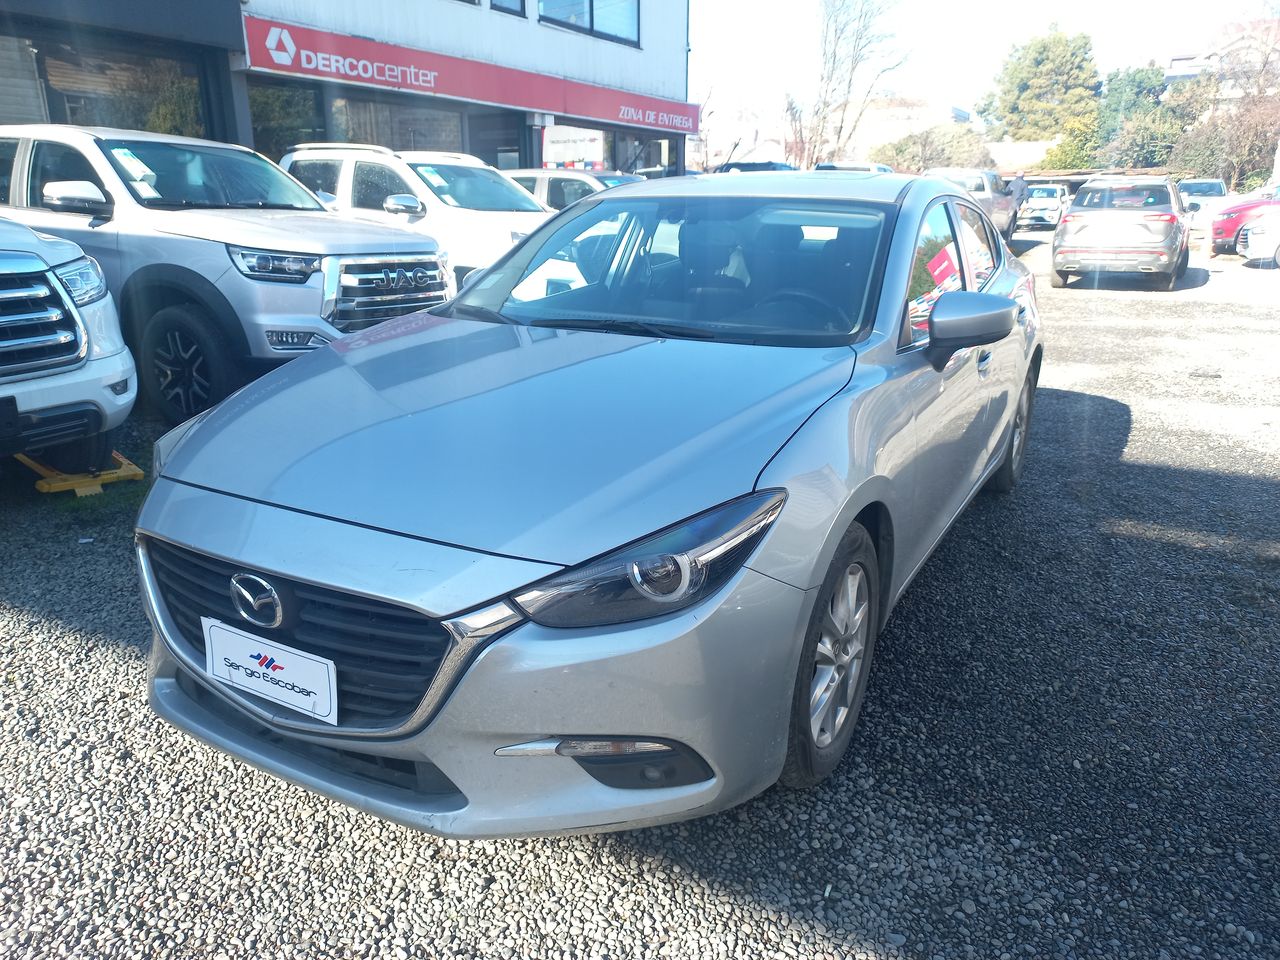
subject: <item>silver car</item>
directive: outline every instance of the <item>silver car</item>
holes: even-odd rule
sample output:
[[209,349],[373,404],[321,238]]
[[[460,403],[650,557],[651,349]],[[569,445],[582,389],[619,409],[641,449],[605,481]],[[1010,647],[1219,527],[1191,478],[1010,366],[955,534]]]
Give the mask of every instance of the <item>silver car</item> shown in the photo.
[[1188,267],[1190,230],[1187,214],[1200,208],[1194,202],[1184,209],[1179,193],[1167,177],[1097,177],[1086,182],[1077,193],[1067,213],[1062,216],[1052,241],[1051,287],[1064,287],[1072,274],[1104,273],[1134,273],[1148,275],[1157,289],[1172,290]]
[[576,203],[470,282],[452,303],[336,342],[250,385],[156,443],[155,484],[140,514],[136,551],[155,637],[150,660],[150,703],[170,723],[265,770],[391,820],[443,835],[471,837],[620,829],[698,816],[736,805],[774,784],[812,785],[832,773],[851,742],[881,625],[957,515],[984,485],[1008,492],[1021,476],[1042,352],[1033,280],[977,205],[950,184],[899,175],[788,174],[673,179],[622,186]]
[[1008,186],[997,171],[972,168],[944,167],[925,170],[925,176],[942,178],[965,190],[982,208],[995,224],[1006,240],[1011,239],[1016,228],[1018,211]]

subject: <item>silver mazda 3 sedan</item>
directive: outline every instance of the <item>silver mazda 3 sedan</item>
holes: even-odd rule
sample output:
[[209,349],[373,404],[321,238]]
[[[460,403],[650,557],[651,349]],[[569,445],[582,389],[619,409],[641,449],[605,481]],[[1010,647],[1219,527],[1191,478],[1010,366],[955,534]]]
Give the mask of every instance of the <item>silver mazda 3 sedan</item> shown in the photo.
[[779,780],[794,787],[817,783],[837,766],[855,730],[880,626],[949,526],[981,487],[1010,491],[1021,475],[1041,354],[1033,281],[980,208],[951,183],[892,175],[785,173],[666,180],[623,186],[573,205],[472,281],[453,302],[338,341],[263,378],[156,443],[155,484],[139,516],[137,554],[151,623],[150,696],[155,711],[180,728],[267,771],[392,820],[442,835],[476,837],[619,829],[702,815],[742,802]]

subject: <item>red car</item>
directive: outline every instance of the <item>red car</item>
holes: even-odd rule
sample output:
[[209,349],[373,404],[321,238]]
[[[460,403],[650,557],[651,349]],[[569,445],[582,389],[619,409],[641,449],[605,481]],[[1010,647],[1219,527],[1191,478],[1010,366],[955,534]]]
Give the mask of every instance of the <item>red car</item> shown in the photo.
[[1212,254],[1235,253],[1241,229],[1258,217],[1264,210],[1271,207],[1280,206],[1280,186],[1255,195],[1249,199],[1224,209],[1214,217],[1212,228]]

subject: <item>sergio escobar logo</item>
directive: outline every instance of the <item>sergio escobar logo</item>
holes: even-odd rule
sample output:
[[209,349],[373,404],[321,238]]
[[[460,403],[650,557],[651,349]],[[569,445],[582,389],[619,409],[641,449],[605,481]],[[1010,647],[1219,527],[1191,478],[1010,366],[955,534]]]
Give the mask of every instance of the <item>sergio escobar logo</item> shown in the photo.
[[274,671],[283,670],[283,666],[275,662],[273,658],[264,657],[260,654],[253,654],[252,658],[257,665],[264,668],[259,669],[239,663],[228,657],[223,657],[223,664],[228,670],[242,673],[247,679],[256,680],[279,687],[305,697],[315,697],[317,692],[272,675]]
[[266,38],[265,45],[273,62],[281,66],[292,66],[296,55],[300,69],[341,77],[370,80],[389,85],[431,90],[435,88],[439,71],[427,70],[411,64],[396,64],[307,49],[298,49],[287,28],[271,27]]

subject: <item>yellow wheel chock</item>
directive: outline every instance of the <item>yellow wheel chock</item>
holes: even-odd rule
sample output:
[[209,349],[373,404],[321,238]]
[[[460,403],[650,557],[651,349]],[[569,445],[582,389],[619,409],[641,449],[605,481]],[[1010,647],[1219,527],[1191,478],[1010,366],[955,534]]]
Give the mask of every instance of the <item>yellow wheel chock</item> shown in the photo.
[[117,467],[95,473],[65,474],[21,454],[15,455],[16,459],[41,476],[35,485],[37,490],[43,493],[53,493],[71,490],[79,497],[101,494],[103,484],[127,480],[140,480],[144,478],[144,471],[119,453],[113,451],[112,457]]

